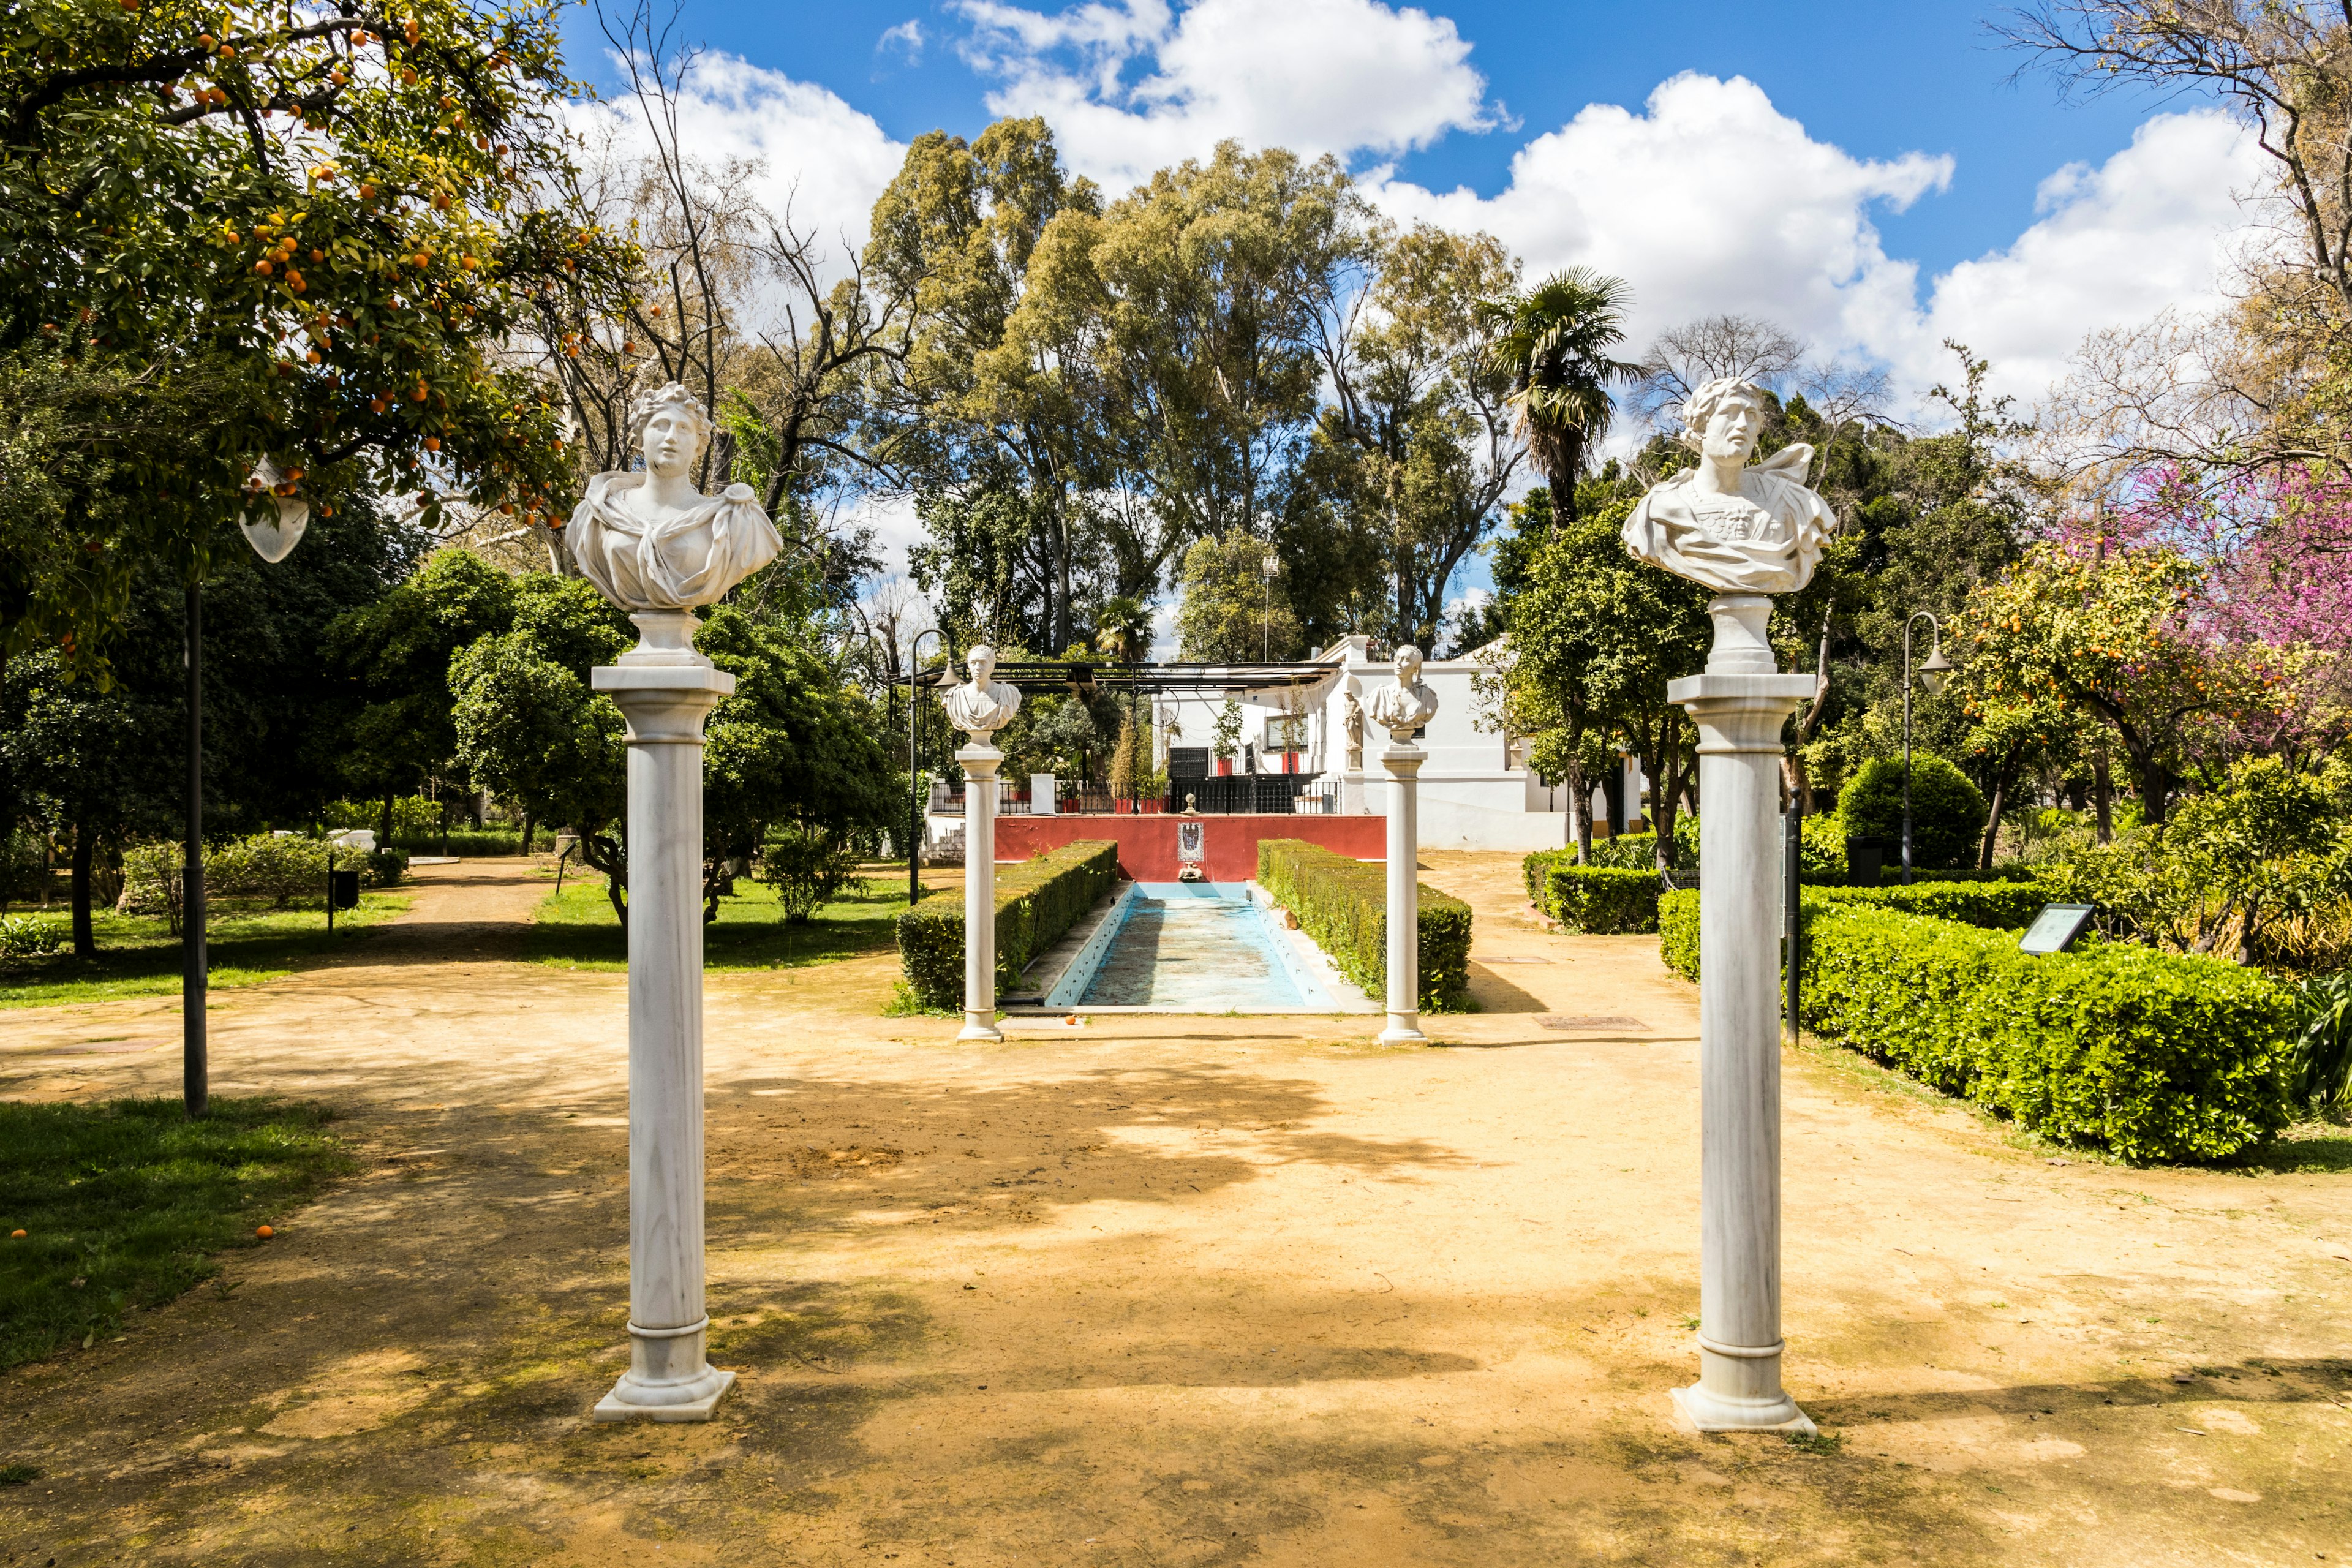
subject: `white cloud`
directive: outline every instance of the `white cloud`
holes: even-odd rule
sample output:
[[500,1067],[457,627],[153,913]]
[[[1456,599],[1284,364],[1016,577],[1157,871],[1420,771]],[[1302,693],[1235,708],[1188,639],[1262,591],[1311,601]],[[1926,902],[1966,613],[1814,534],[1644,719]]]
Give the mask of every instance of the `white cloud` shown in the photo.
[[1948,373],[1951,363],[1938,345],[1948,337],[1991,361],[2000,389],[2031,398],[2060,377],[2066,358],[2090,331],[2149,320],[2168,308],[2201,312],[2224,302],[2217,288],[2236,248],[2252,239],[2259,216],[2240,197],[2259,188],[2265,159],[2252,140],[2219,110],[2158,115],[2138,127],[2131,143],[2097,168],[2073,163],[2048,177],[2038,191],[2037,210],[2044,215],[2010,246],[1955,267],[1936,280],[1927,307],[1907,326],[1894,322],[1878,346],[1885,358],[1916,381]]
[[1902,209],[1948,186],[1955,161],[1919,153],[1874,163],[1812,138],[1751,82],[1685,74],[1660,85],[1639,115],[1607,104],[1588,107],[1564,128],[1536,138],[1514,158],[1510,184],[1490,199],[1464,189],[1442,194],[1379,175],[1369,182],[1377,200],[1395,215],[1494,232],[1525,258],[1531,276],[1581,263],[1629,279],[1636,290],[1629,338],[1638,352],[1663,328],[1718,312],[1753,314],[1781,323],[1824,353],[1855,357],[1891,368],[1900,406],[1914,414],[1928,384],[1953,374],[1947,337],[1992,360],[1994,387],[2029,400],[2047,388],[2087,331],[2150,318],[2168,306],[2195,310],[2217,304],[2216,279],[2249,226],[2237,196],[2261,179],[2260,153],[2223,113],[2209,110],[2153,117],[2104,165],[2068,164],[2042,184],[2035,222],[2012,243],[1921,284],[1917,263],[1887,255],[1873,211]]
[[[837,273],[866,244],[871,206],[904,161],[905,144],[891,140],[874,120],[824,86],[800,81],[722,51],[699,57],[677,101],[678,140],[689,159],[714,171],[736,162],[755,165],[747,191],[779,219],[789,213],[796,230],[814,230],[831,272]],[[574,118],[589,134],[608,133],[625,153],[650,151],[650,135],[637,100],[623,92],[605,101],[574,105]]]
[[1043,114],[1053,125],[1067,162],[1118,194],[1169,163],[1207,153],[1220,139],[1235,138],[1253,147],[1282,145],[1305,154],[1398,153],[1427,145],[1451,130],[1487,130],[1496,123],[1482,76],[1468,64],[1470,46],[1449,18],[1368,0],[1202,0],[1177,12],[1161,0],[1087,4],[1051,15],[991,0],[965,0],[958,8],[974,26],[962,49],[969,63],[1003,83],[986,100],[996,114]]
[[877,39],[875,52],[878,58],[898,54],[910,66],[919,63],[926,37],[919,20],[910,18],[884,30]]
[[1525,258],[1533,277],[1579,263],[1629,279],[1635,289],[1629,337],[1639,347],[1665,327],[1723,311],[1765,316],[1813,341],[1835,345],[1861,340],[1869,323],[1898,316],[1915,301],[1916,265],[1888,257],[1870,216],[1875,206],[1897,211],[1949,184],[1953,160],[1914,153],[1888,161],[1862,160],[1809,135],[1801,123],[1779,111],[1753,82],[1684,73],[1657,87],[1640,113],[1605,103],[1589,106],[1560,129],[1535,138],[1514,157],[1509,185],[1491,199],[1462,188],[1444,195],[1379,175],[1369,182],[1376,199],[1392,214],[1494,233]]

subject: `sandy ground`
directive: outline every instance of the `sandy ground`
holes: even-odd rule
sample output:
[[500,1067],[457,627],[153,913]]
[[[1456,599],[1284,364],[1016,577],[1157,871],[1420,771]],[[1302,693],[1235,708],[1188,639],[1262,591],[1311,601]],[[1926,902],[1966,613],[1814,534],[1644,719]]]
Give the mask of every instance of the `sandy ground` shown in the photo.
[[[1382,1050],[1369,1019],[1112,1016],[967,1050],[949,1020],[879,1018],[889,957],[709,983],[710,1298],[718,1361],[742,1374],[719,1421],[698,1426],[596,1426],[585,1418],[625,1356],[625,981],[490,961],[358,965],[217,997],[215,1091],[316,1095],[342,1106],[365,1169],[205,1287],[106,1344],[0,1379],[0,1458],[46,1473],[0,1494],[0,1563],[1510,1564],[2015,1563],[2090,1568],[2334,1562],[2352,1550],[2352,1176],[2137,1171],[2052,1155],[1830,1050],[1789,1053],[1786,1105],[1788,1379],[1837,1449],[1678,1433],[1665,1391],[1693,1375],[1696,1219],[1695,993],[1657,965],[1654,940],[1548,937],[1526,917],[1509,857],[1431,855],[1426,878],[1477,906],[1476,1015],[1434,1022],[1445,1049]],[[24,1098],[171,1091],[176,1005],[159,999],[7,1015],[0,1092]],[[474,886],[420,896],[412,919],[460,929],[528,899],[520,870],[467,865]]]

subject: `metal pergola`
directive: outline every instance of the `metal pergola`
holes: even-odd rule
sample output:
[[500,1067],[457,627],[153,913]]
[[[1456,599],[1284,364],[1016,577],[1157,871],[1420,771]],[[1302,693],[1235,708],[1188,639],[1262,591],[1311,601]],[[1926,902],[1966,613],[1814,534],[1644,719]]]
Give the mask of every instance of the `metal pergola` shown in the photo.
[[[1310,687],[1342,672],[1339,665],[1290,662],[1233,664],[1059,660],[1008,660],[998,662],[992,679],[1010,684],[1025,695],[1090,689],[1130,695],[1173,693],[1222,694]],[[962,678],[945,665],[894,678],[892,686],[916,685],[935,689],[959,683]]]

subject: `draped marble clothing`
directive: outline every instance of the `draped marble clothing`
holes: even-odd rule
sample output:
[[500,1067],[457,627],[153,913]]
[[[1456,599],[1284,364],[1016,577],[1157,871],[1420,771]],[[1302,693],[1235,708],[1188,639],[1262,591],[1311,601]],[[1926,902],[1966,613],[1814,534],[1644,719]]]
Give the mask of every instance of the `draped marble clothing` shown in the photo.
[[772,560],[782,549],[781,538],[748,485],[735,484],[674,516],[649,522],[626,508],[627,494],[646,484],[646,473],[613,471],[593,475],[571,521],[567,540],[585,576],[613,603],[630,611],[688,609],[718,602],[734,585]]
[[1825,538],[1838,524],[1824,500],[1803,484],[1814,448],[1799,443],[1741,470],[1738,495],[1702,494],[1696,488],[1697,468],[1685,470],[1649,489],[1623,525],[1621,537],[1634,556],[1724,594],[1776,594],[1801,591],[1813,575]]

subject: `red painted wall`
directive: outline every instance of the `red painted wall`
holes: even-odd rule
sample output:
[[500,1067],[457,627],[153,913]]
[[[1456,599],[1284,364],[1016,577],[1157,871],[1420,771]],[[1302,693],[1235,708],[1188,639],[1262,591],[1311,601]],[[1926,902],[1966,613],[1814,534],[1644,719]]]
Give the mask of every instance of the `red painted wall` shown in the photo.
[[1136,881],[1175,881],[1178,876],[1177,835],[1181,822],[1196,821],[1202,825],[1203,866],[1211,880],[1238,882],[1255,879],[1260,839],[1300,839],[1359,859],[1384,860],[1386,819],[1378,816],[1265,815],[1219,814],[1189,818],[1166,815],[1013,816],[997,818],[995,855],[999,862],[1020,861],[1078,840],[1117,840],[1121,868]]

